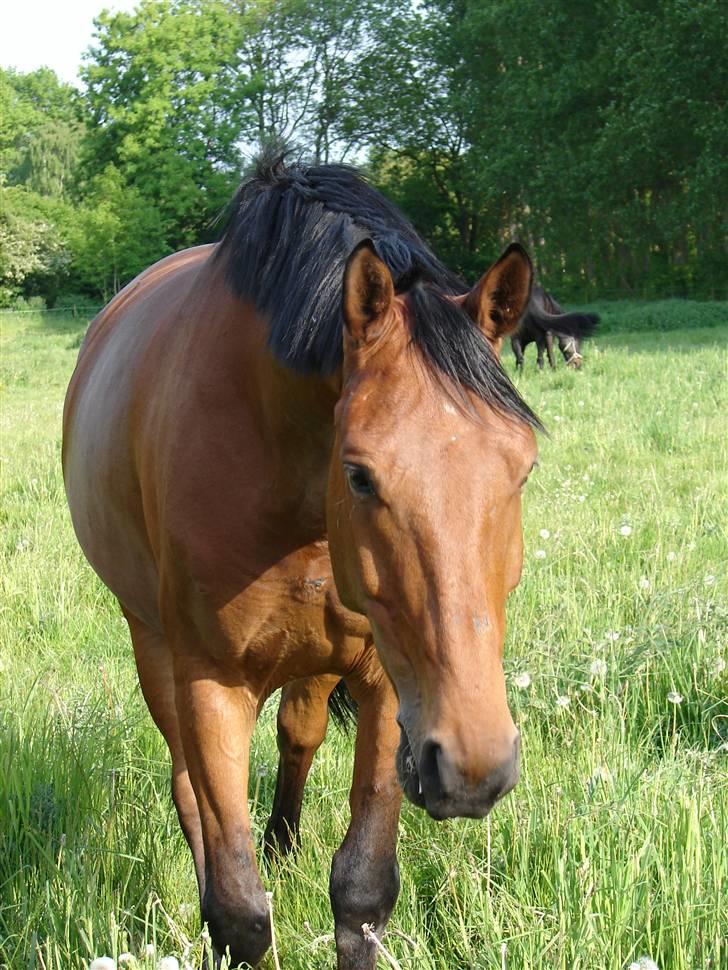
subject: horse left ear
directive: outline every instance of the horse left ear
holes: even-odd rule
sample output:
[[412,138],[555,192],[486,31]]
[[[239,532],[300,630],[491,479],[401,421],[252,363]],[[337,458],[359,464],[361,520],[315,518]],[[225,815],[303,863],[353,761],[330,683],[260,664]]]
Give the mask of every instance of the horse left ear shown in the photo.
[[377,334],[377,328],[371,325],[385,315],[394,300],[394,285],[391,273],[386,265],[376,254],[371,240],[366,239],[355,248],[347,262],[344,275],[343,290],[343,314],[347,332],[356,343],[362,343]]
[[463,299],[462,307],[478,325],[487,339],[499,349],[503,339],[515,330],[527,306],[530,296],[533,273],[532,264],[527,252],[520,244],[514,243],[509,246],[497,261],[487,271]]

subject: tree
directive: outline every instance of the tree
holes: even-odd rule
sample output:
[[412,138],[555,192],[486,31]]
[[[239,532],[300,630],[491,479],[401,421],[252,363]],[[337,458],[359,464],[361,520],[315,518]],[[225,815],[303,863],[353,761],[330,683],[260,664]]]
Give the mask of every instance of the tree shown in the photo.
[[70,237],[70,245],[73,255],[76,277],[82,289],[92,294],[100,294],[106,301],[125,284],[164,253],[165,247],[161,218],[157,209],[149,205],[137,189],[127,186],[118,170],[109,164],[104,172],[95,177],[88,186],[84,203],[78,212],[74,229]]
[[0,306],[11,304],[16,297],[22,295],[41,295],[51,307],[60,289],[69,277],[71,268],[71,253],[68,241],[73,215],[71,208],[60,200],[44,198],[21,186],[0,185]]
[[222,0],[143,0],[133,13],[103,13],[96,21],[95,45],[89,52],[81,75],[86,84],[89,124],[84,148],[86,177],[93,178],[113,165],[126,184],[159,211],[166,242],[172,250],[211,237],[213,221],[227,202],[238,177],[240,162],[239,143],[245,109],[237,95],[239,18]]
[[0,69],[0,172],[4,173],[9,184],[23,184],[33,191],[46,196],[68,196],[72,189],[81,138],[81,109],[78,94],[72,86],[60,82],[55,73],[47,68],[26,74]]

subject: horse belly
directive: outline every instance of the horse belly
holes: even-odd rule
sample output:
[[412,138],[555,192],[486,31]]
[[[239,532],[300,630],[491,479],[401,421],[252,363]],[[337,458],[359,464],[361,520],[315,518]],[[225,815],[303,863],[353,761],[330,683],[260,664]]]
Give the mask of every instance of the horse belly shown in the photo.
[[136,472],[131,431],[132,381],[136,363],[148,340],[140,321],[110,321],[101,348],[91,341],[82,351],[67,398],[64,419],[64,478],[73,525],[81,547],[95,571],[124,607],[153,628],[160,628],[157,602],[158,578],[155,560],[147,532],[140,484]]

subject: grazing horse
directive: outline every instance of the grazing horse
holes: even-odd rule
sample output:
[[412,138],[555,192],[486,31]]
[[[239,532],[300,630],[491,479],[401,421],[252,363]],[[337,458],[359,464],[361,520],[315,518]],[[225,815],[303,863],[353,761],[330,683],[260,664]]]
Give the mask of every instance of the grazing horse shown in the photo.
[[517,329],[511,336],[511,344],[516,360],[517,368],[522,369],[524,360],[523,351],[530,343],[535,342],[537,346],[537,364],[539,369],[543,369],[543,356],[546,349],[551,369],[555,368],[553,345],[555,335],[567,365],[579,369],[583,361],[581,350],[583,339],[591,334],[599,321],[599,317],[595,314],[565,313],[552,296],[539,285],[535,285],[532,290],[531,298],[527,309]]
[[255,861],[247,802],[249,749],[256,718],[267,697],[283,685],[279,722],[280,767],[266,843],[285,852],[296,833],[305,776],[326,728],[327,700],[342,677],[358,708],[350,826],[333,862],[330,883],[339,970],[375,968],[375,942],[361,931],[365,923],[382,933],[399,891],[396,836],[402,793],[436,819],[483,816],[514,786],[518,776],[519,736],[508,709],[502,663],[506,597],[519,581],[522,563],[521,490],[535,461],[537,419],[509,382],[493,350],[516,326],[529,300],[532,272],[525,250],[513,244],[470,290],[439,263],[400,214],[352,170],[338,166],[303,167],[269,157],[239,189],[222,242],[173,254],[138,276],[94,319],[82,346],[64,406],[64,480],[76,534],[93,568],[118,599],[128,622],[143,695],[171,751],[174,803],[194,860],[202,907],[217,953],[229,948],[234,962],[258,963],[271,942],[267,902]]

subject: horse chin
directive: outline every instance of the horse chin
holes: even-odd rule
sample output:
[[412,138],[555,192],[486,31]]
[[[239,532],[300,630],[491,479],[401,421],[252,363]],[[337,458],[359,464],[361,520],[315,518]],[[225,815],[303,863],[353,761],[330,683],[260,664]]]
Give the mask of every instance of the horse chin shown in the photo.
[[411,803],[420,808],[427,808],[417,768],[416,760],[412,751],[409,739],[404,728],[400,724],[400,743],[397,751],[396,764],[398,780],[405,796]]

